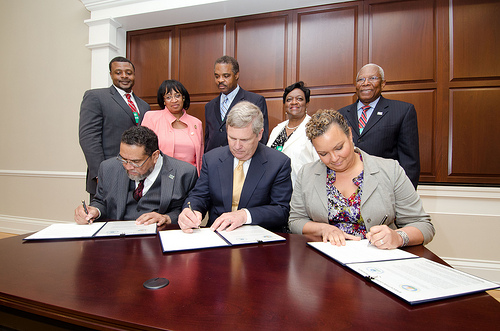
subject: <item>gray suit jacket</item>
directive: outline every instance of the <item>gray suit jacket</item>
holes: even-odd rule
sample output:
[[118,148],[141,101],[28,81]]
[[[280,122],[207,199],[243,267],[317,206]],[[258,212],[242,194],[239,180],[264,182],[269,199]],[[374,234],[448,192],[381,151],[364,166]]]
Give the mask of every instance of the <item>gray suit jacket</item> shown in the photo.
[[[130,108],[113,85],[109,88],[93,89],[85,92],[81,105],[79,127],[79,141],[87,162],[87,181],[86,190],[92,194],[96,193],[97,178],[100,163],[105,160],[118,155],[121,137],[122,133],[127,129],[136,125],[134,117]],[[149,104],[144,101],[134,94],[134,98],[139,109],[141,123],[144,115],[150,108]]]
[[[424,236],[424,245],[431,241],[435,232],[429,216],[424,210],[419,196],[401,166],[394,160],[372,156],[360,150],[355,149],[362,154],[364,170],[364,180],[360,206],[363,219],[368,230],[375,225],[379,225],[385,215],[389,216],[384,224],[394,229],[410,226],[418,228]],[[305,224],[310,221],[328,223],[328,211],[326,189],[326,166],[319,160],[304,166],[298,174],[291,200],[291,210],[289,220],[289,226],[292,233],[301,233]]]
[[[163,154],[163,165],[159,175],[161,180],[161,190],[160,205],[155,209],[147,212],[153,211],[170,216],[172,223],[177,223],[178,216],[185,199],[190,191],[194,186],[198,177],[196,168],[192,165],[186,162],[175,159]],[[98,208],[101,212],[101,219],[123,220],[126,206],[130,180],[121,162],[115,159],[109,159],[102,162],[99,171],[99,178],[96,195],[90,205]]]

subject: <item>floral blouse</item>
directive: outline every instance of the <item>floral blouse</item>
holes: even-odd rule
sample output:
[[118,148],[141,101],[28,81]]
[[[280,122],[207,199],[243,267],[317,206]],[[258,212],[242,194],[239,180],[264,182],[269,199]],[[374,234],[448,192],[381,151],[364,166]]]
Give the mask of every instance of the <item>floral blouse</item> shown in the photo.
[[335,226],[346,233],[363,238],[366,238],[366,227],[360,212],[360,207],[364,174],[364,170],[356,177],[352,179],[357,188],[355,192],[350,197],[346,198],[337,189],[334,185],[336,178],[336,172],[328,168],[327,169],[327,177],[326,186],[329,210],[328,211],[328,219],[330,224]]
[[289,135],[287,137],[286,127],[285,127],[276,138],[274,142],[272,143],[271,148],[277,149],[278,151],[282,151],[285,143],[290,137],[293,133],[293,132]]

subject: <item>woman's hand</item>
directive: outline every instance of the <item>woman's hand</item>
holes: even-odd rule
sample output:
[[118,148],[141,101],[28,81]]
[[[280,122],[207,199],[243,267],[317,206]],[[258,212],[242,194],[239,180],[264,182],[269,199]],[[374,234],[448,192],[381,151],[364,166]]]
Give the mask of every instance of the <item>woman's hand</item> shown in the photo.
[[321,237],[322,235],[323,242],[329,242],[333,245],[340,246],[345,246],[346,242],[346,239],[353,240],[359,240],[362,238],[351,235],[344,232],[335,226],[328,224],[322,224]]
[[392,249],[400,247],[403,245],[403,240],[399,234],[394,230],[390,229],[387,225],[372,226],[366,236],[370,243],[378,248],[383,249]]

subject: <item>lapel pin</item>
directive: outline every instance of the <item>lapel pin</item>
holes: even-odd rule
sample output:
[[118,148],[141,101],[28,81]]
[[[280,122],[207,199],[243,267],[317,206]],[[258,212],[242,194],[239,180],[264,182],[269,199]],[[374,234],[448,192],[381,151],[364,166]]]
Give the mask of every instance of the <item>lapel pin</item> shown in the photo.
[[383,112],[377,112],[377,115],[383,115]]
[[176,177],[174,175],[170,174],[169,177],[170,179],[174,179]]

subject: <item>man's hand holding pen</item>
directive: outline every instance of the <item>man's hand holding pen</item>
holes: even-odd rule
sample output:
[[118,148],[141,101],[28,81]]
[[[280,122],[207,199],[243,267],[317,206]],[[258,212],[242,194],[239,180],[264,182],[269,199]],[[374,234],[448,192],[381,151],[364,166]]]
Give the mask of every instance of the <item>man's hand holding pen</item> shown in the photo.
[[99,210],[96,208],[91,206],[87,206],[82,200],[82,205],[79,205],[75,210],[75,212],[74,219],[77,224],[90,224],[96,219],[99,217]]
[[182,231],[188,233],[192,233],[194,228],[199,228],[201,224],[202,220],[202,214],[198,211],[193,211],[193,210],[189,201],[188,204],[189,208],[184,208],[180,214],[178,218],[178,224]]

